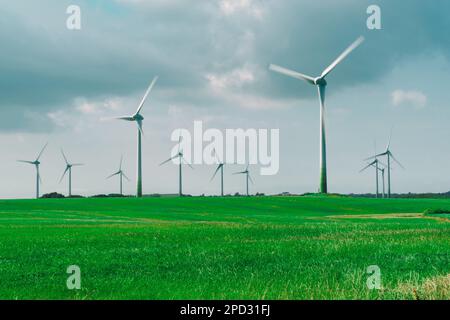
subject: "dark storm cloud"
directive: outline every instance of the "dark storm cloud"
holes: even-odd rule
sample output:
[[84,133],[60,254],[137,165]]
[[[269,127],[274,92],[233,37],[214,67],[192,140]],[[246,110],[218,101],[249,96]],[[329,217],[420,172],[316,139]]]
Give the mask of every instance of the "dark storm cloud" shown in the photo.
[[[42,1],[38,4],[20,0],[5,3],[0,17],[0,130],[33,130],[38,126],[31,126],[28,114],[32,112],[43,115],[52,110],[70,107],[76,97],[98,98],[114,95],[127,95],[143,91],[155,73],[161,76],[160,87],[172,101],[181,101],[201,106],[209,105],[214,99],[207,91],[206,73],[222,74],[249,63],[265,71],[268,64],[272,62],[316,76],[348,45],[362,33],[368,40],[351,57],[352,63],[344,62],[331,76],[334,88],[376,81],[393,68],[399,60],[415,55],[441,52],[448,57],[450,45],[446,36],[450,27],[450,20],[446,16],[450,9],[449,1],[352,1],[246,1],[258,11],[253,12],[244,6],[226,14],[222,13],[220,1],[104,1]],[[315,93],[295,81],[273,74],[269,74],[237,89],[257,95],[284,98],[298,96],[299,91],[311,96]],[[83,28],[79,33],[65,29],[65,9],[70,4],[81,4]],[[368,31],[366,27],[366,8],[371,4],[378,4],[382,9],[383,31]],[[14,116],[18,122],[7,121]]]

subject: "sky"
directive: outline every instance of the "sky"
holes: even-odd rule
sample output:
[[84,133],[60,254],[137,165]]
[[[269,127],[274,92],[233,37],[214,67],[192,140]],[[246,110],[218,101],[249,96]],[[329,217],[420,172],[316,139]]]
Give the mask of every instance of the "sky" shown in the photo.
[[[374,153],[384,151],[392,129],[391,150],[406,169],[394,165],[392,172],[392,192],[446,192],[450,190],[450,125],[450,89],[450,41],[448,37],[450,2],[443,0],[428,2],[419,0],[401,1],[329,0],[317,1],[295,0],[212,0],[208,1],[168,0],[70,0],[12,1],[0,0],[0,198],[32,198],[35,191],[34,168],[17,160],[33,160],[48,140],[49,144],[41,160],[42,192],[67,193],[67,180],[58,183],[66,165],[59,150],[64,149],[70,161],[86,164],[73,170],[73,193],[85,195],[118,192],[118,179],[104,179],[118,169],[120,157],[124,157],[124,170],[132,181],[124,184],[125,193],[135,193],[136,147],[136,125],[109,118],[133,113],[154,76],[158,75],[159,79],[143,109],[145,136],[143,142],[143,193],[177,193],[178,171],[174,164],[158,165],[170,156],[175,143],[171,139],[172,133],[181,127],[193,131],[194,121],[202,121],[205,128],[230,129],[278,129],[280,136],[280,171],[274,176],[261,176],[258,164],[249,167],[255,183],[249,191],[271,194],[283,192],[300,193],[317,191],[319,179],[319,109],[316,89],[306,83],[271,72],[267,65],[274,63],[315,77],[361,34],[366,41],[328,76],[326,112],[329,192],[358,193],[375,192],[374,171],[358,172],[366,164],[363,160]],[[220,180],[209,181],[216,167],[209,165],[196,165],[184,170],[184,192],[191,194],[217,194],[220,190]],[[245,178],[231,173],[245,169],[243,165],[228,164],[225,169],[225,193],[245,192]],[[367,7],[375,4],[381,8],[381,30],[367,29]],[[77,4],[81,10],[81,30],[67,30],[67,8]]]

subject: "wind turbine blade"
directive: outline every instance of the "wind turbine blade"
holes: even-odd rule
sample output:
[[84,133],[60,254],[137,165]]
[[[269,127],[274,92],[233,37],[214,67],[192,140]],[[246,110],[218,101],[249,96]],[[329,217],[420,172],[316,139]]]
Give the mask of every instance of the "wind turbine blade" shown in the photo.
[[182,152],[181,151],[181,142],[182,138],[181,134],[180,134],[178,142],[178,153]]
[[48,142],[47,142],[42,149],[39,154],[37,158],[36,157],[36,161],[38,161],[42,155],[48,144]]
[[311,84],[315,84],[314,82],[314,78],[310,76],[294,71],[287,69],[277,65],[271,64],[270,63],[269,69],[272,71],[291,77],[305,81]]
[[181,156],[181,160],[192,169],[194,169],[194,168],[191,164],[187,162],[183,156]]
[[107,177],[106,179],[109,179],[121,173],[119,172],[121,171],[114,173]]
[[390,153],[389,151],[390,155],[395,162],[403,169],[405,169],[403,165],[397,160],[391,152]]
[[232,175],[244,174],[248,173],[245,171],[241,172],[232,173],[234,174]]
[[123,177],[125,177],[127,181],[131,181],[127,176],[126,174],[122,172]]
[[365,159],[362,161],[366,161],[374,159],[378,157],[384,156],[387,155],[387,152],[383,152],[383,153],[378,154]]
[[160,164],[159,166],[161,166],[169,162],[178,157],[178,155],[175,156],[170,158]]
[[322,72],[321,77],[322,79],[326,76],[340,63],[354,50],[364,41],[364,37],[360,36],[357,40],[352,43],[347,49],[342,52],[340,56],[335,60]]
[[74,163],[76,164],[72,164],[72,166],[83,166],[86,164],[80,163]]
[[38,178],[40,183],[41,183],[42,185],[43,181],[41,177],[40,173],[38,173]]
[[25,163],[30,164],[34,164],[34,162],[32,161],[21,160],[17,160],[17,162]]
[[211,179],[209,180],[212,181],[213,180],[222,166],[221,164],[220,164],[215,171]]
[[366,170],[370,167],[374,165],[375,162],[373,162],[369,164],[359,171],[360,173]]
[[392,125],[389,138],[388,143],[386,149],[386,151],[389,151],[390,149],[391,142],[393,131],[393,127]]
[[145,94],[142,100],[137,109],[136,114],[139,114],[147,98],[153,87],[158,79],[158,76],[156,76],[152,81]]
[[214,147],[213,152],[215,157],[218,164],[221,164],[221,160],[219,158],[215,149]]
[[142,135],[143,136],[145,136],[143,130],[142,126],[142,122],[141,120],[137,120],[136,123],[137,123],[138,129]]
[[69,170],[69,166],[66,166],[65,172],[64,170],[62,177],[61,175],[61,177],[59,181],[59,183],[61,183],[64,177],[68,171]]
[[112,119],[119,120],[131,121],[135,121],[135,120],[132,116],[124,116],[120,117],[115,117]]
[[249,173],[248,177],[252,184],[254,184],[254,182],[251,176],[250,175]]
[[65,161],[66,165],[68,165],[69,164],[67,159],[62,148],[61,149],[61,153]]

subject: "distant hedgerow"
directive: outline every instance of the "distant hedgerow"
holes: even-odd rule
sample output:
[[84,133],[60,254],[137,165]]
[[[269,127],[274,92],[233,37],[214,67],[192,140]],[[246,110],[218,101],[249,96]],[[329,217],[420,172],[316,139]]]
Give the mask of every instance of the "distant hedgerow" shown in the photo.
[[450,209],[428,209],[424,211],[425,215],[432,214],[450,214]]

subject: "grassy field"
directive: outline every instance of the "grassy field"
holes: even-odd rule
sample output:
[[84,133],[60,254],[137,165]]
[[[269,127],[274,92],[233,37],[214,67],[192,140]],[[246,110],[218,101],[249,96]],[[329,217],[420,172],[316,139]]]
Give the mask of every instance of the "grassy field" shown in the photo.
[[[450,210],[450,200],[359,199],[324,197],[284,197],[232,198],[61,199],[0,201],[0,299],[363,299],[450,299],[450,221],[448,215],[422,214],[429,209]],[[82,290],[71,291],[66,288],[67,270],[68,265],[77,265],[81,268]],[[382,290],[369,290],[366,285],[367,276],[366,270],[369,265],[378,265],[381,270]]]

